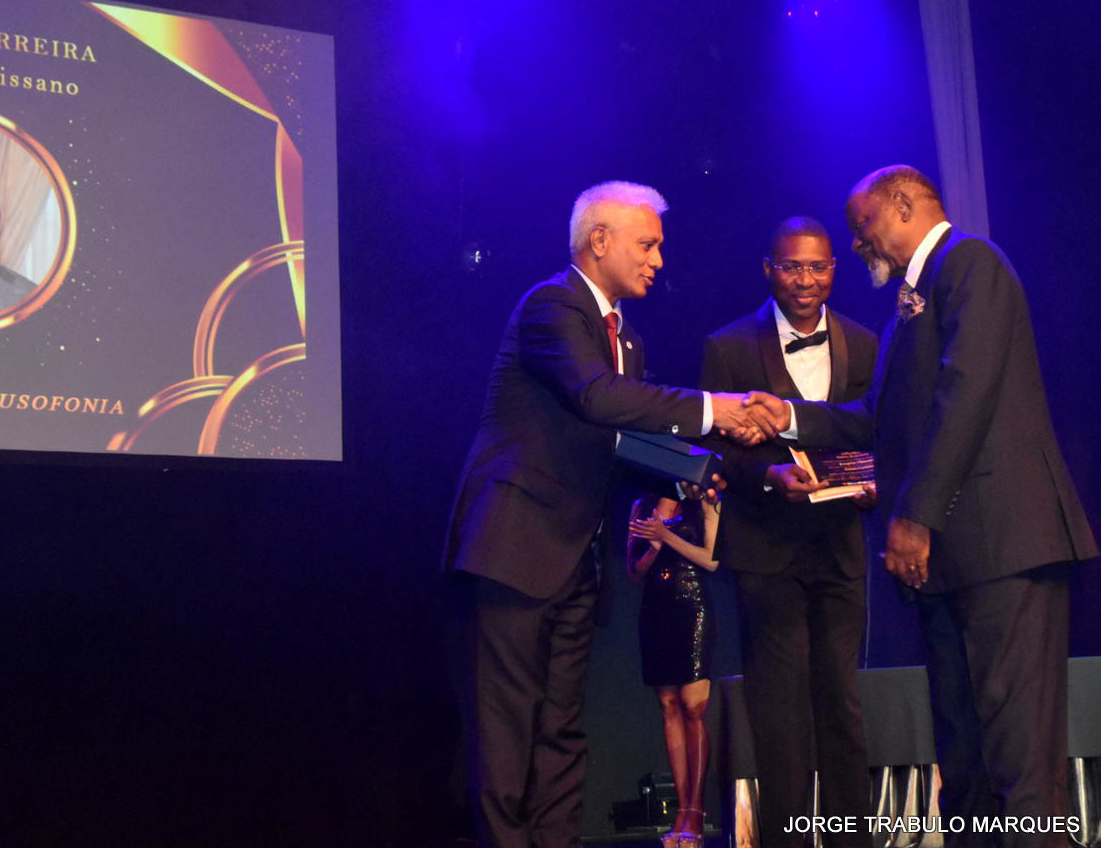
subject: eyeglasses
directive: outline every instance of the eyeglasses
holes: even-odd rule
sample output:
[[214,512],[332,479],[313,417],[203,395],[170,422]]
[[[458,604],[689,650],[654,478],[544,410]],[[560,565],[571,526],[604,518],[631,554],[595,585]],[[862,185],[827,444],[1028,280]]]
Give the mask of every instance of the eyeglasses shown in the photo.
[[826,261],[818,261],[805,264],[795,261],[785,261],[777,263],[773,262],[769,258],[769,263],[775,270],[794,275],[799,277],[805,269],[815,278],[825,277],[836,265],[836,257]]

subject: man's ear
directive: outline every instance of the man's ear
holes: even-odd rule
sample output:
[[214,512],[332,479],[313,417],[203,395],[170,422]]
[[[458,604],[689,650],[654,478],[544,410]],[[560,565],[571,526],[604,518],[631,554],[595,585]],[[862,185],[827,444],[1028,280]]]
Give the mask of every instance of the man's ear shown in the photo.
[[606,254],[609,246],[609,232],[607,226],[598,223],[592,230],[589,237],[590,247],[596,257],[601,257]]
[[898,212],[902,221],[907,222],[912,218],[914,211],[912,198],[905,192],[901,190],[896,190],[892,196],[892,205]]
[[765,278],[771,282],[772,278],[772,268],[770,258],[766,256],[762,261],[762,267]]

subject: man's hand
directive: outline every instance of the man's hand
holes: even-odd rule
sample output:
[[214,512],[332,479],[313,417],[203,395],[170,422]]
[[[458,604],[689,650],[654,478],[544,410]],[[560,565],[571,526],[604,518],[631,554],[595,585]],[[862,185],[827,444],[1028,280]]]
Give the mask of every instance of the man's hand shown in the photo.
[[682,492],[686,497],[695,500],[704,500],[713,506],[717,506],[721,499],[721,494],[727,487],[727,482],[721,474],[716,473],[712,475],[712,486],[705,490],[698,485],[687,481],[680,481],[679,485]]
[[918,589],[928,580],[928,560],[930,548],[930,531],[928,527],[901,517],[896,516],[891,518],[888,528],[887,550],[879,555],[884,558],[887,570],[911,588]]
[[761,391],[753,391],[746,395],[743,403],[749,411],[755,422],[766,416],[771,422],[776,433],[790,429],[791,423],[790,409],[787,403],[779,398],[769,393]]
[[713,426],[733,434],[744,444],[754,444],[776,435],[777,431],[769,415],[751,412],[745,405],[747,395],[738,393],[717,393],[712,393]]
[[764,480],[765,484],[782,493],[789,502],[796,502],[805,500],[808,494],[826,487],[826,483],[814,483],[806,470],[793,463],[780,465],[771,465],[766,472]]
[[857,507],[863,510],[869,510],[873,508],[877,501],[877,493],[875,481],[865,484],[861,493],[852,497],[852,501]]

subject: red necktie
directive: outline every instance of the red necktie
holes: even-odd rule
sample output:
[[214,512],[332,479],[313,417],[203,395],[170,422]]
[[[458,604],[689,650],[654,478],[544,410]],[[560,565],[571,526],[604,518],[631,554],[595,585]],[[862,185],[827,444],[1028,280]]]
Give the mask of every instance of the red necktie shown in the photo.
[[614,370],[619,373],[618,325],[618,315],[613,311],[604,316],[607,331],[612,353]]

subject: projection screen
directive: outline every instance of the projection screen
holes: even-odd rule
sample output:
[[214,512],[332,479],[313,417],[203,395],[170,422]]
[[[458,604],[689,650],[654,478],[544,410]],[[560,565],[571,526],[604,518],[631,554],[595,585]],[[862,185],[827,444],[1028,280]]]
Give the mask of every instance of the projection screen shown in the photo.
[[0,449],[339,460],[342,456],[333,51],[329,36],[119,4],[6,0],[0,13]]

